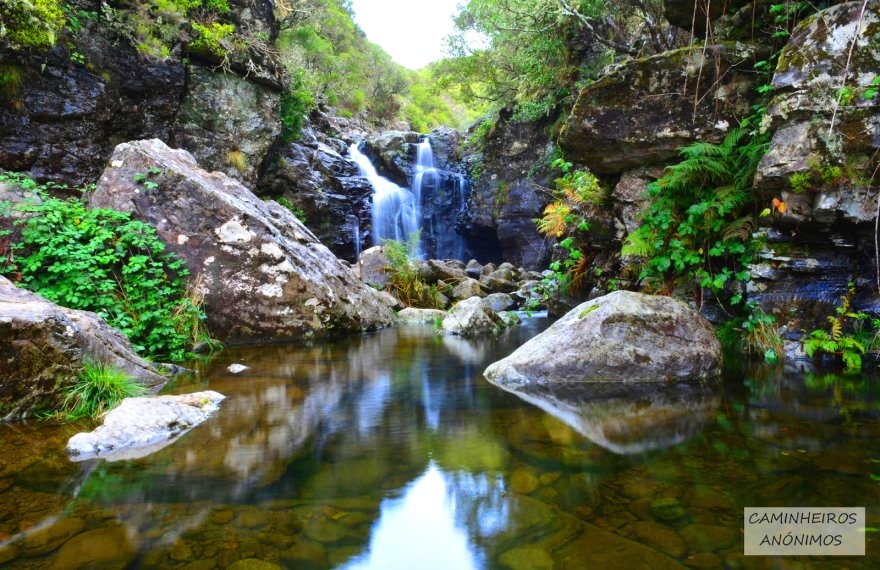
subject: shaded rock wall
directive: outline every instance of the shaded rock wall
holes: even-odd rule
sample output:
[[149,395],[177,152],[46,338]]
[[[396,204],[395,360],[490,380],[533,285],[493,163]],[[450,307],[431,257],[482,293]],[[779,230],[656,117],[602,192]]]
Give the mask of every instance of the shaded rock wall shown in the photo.
[[[280,129],[277,110],[279,94],[284,82],[276,63],[261,56],[248,79],[241,78],[247,70],[234,62],[232,67],[243,73],[221,73],[214,62],[185,66],[182,45],[178,44],[165,61],[140,54],[129,40],[101,19],[81,18],[82,27],[44,54],[2,53],[2,62],[21,77],[17,88],[0,95],[0,169],[27,172],[35,178],[76,185],[94,181],[102,171],[117,143],[154,137],[197,154],[207,167],[219,169],[253,185],[261,166]],[[244,29],[276,36],[277,28],[270,0],[234,0],[228,18]],[[245,152],[245,166],[240,173],[229,164],[228,153],[238,150]],[[102,2],[80,0],[76,8],[100,13]]]

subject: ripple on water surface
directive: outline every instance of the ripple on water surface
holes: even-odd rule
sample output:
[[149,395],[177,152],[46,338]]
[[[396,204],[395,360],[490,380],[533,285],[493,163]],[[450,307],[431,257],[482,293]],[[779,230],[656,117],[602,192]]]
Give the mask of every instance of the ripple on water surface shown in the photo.
[[[529,390],[522,398],[490,385],[481,375],[486,366],[512,351],[546,324],[543,319],[533,319],[499,339],[468,340],[438,336],[431,326],[409,326],[336,342],[229,350],[196,365],[202,374],[167,387],[169,394],[212,388],[228,396],[219,413],[169,447],[138,460],[69,462],[63,452],[66,439],[86,425],[55,427],[31,423],[0,426],[0,566],[14,568],[344,568],[348,569],[605,568],[778,568],[789,562],[812,568],[839,568],[835,558],[775,559],[742,556],[742,509],[746,506],[866,506],[870,526],[879,527],[880,475],[880,400],[877,380],[799,374],[781,367],[732,370],[716,385],[679,385],[629,394]],[[880,567],[876,533],[867,534],[867,557],[845,559],[848,568]],[[250,366],[238,375],[225,370],[234,361]]]

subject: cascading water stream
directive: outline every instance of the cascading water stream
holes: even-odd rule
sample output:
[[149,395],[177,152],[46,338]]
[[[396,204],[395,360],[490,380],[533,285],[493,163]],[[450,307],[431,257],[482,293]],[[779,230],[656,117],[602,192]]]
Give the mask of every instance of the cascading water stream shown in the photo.
[[373,189],[372,202],[373,245],[381,245],[385,240],[408,241],[417,231],[416,255],[421,258],[427,257],[464,259],[468,251],[464,237],[454,230],[458,216],[466,209],[467,181],[462,174],[438,169],[434,165],[432,146],[428,138],[424,136],[417,145],[411,188],[407,190],[380,176],[371,161],[354,144],[349,149],[352,160],[356,162],[362,175],[368,179]]
[[372,211],[373,241],[376,246],[387,240],[393,240],[405,242],[419,230],[420,224],[420,201],[408,190],[400,187],[389,180],[379,175],[368,157],[361,153],[354,143],[349,149],[351,158],[358,165],[361,175],[367,178],[373,188]]

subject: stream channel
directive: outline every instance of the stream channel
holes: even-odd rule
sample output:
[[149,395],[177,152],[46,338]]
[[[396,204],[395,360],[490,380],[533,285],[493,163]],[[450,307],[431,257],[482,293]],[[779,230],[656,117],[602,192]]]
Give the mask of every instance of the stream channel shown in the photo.
[[[804,374],[781,366],[746,366],[733,360],[722,380],[707,386],[677,386],[639,397],[535,406],[486,382],[481,372],[547,326],[547,319],[536,315],[498,339],[468,340],[437,335],[432,326],[407,326],[329,342],[230,349],[191,365],[200,374],[175,380],[163,393],[184,393],[210,388],[228,396],[214,416],[167,447],[143,458],[71,462],[63,452],[66,439],[92,424],[52,426],[35,422],[0,426],[0,566],[12,568],[234,568],[457,569],[486,568],[879,568],[878,533],[867,533],[867,557],[743,557],[743,506],[865,506],[870,527],[880,527],[880,382],[871,378]],[[238,375],[225,370],[233,362],[250,367]]]

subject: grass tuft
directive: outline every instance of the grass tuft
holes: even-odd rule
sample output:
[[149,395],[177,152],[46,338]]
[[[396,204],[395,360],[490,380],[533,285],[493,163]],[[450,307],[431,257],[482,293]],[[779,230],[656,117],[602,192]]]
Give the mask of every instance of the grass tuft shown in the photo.
[[125,398],[145,395],[147,391],[145,387],[137,383],[123,372],[109,365],[87,362],[72,387],[66,390],[60,407],[51,417],[56,420],[67,421],[74,421],[86,418],[95,419],[114,408]]

